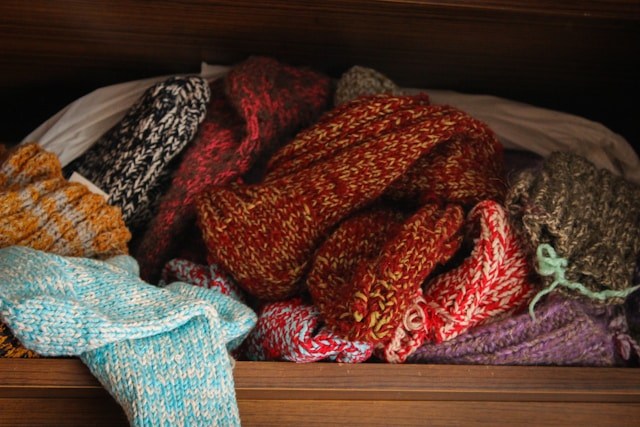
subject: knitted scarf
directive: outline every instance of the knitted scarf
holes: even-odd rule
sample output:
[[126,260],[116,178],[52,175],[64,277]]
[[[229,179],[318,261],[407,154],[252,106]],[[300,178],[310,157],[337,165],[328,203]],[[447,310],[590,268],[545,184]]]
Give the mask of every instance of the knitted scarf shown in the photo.
[[255,323],[255,314],[244,305],[214,290],[196,287],[178,282],[161,289],[142,282],[137,275],[137,264],[133,258],[123,255],[104,261],[59,256],[22,247],[14,246],[0,250],[0,275],[4,278],[0,290],[0,317],[27,348],[48,356],[79,356],[103,385],[122,406],[133,426],[184,425],[240,425],[229,355],[230,343],[238,343]]
[[126,224],[133,229],[144,225],[153,215],[155,203],[165,189],[170,172],[169,165],[194,137],[205,115],[210,93],[207,82],[199,76],[176,76],[151,86],[127,113],[124,118],[97,141],[88,151],[65,167],[66,174],[71,175],[75,170],[109,195],[109,203],[121,208]]
[[[214,187],[203,193],[197,202],[199,222],[209,253],[209,260],[223,266],[246,291],[260,298],[274,300],[286,298],[296,293],[319,245],[341,221],[358,210],[383,196],[397,201],[473,204],[485,198],[500,198],[504,188],[501,176],[501,148],[492,132],[484,125],[459,111],[448,107],[430,106],[425,96],[399,97],[381,95],[368,98],[361,98],[327,113],[313,126],[297,135],[295,139],[276,153],[269,163],[264,182],[252,185],[234,184],[228,187]],[[462,221],[461,210],[454,216],[455,206],[443,210],[451,224]],[[427,174],[431,179],[420,179]]]
[[228,184],[244,174],[255,164],[258,157],[266,155],[289,139],[300,129],[309,125],[328,105],[331,92],[329,77],[311,70],[289,66],[270,58],[251,57],[231,70],[224,79],[214,82],[211,88],[212,94],[206,116],[196,139],[186,150],[166,192],[159,202],[158,213],[152,220],[140,243],[133,251],[141,266],[141,274],[144,279],[155,283],[164,264],[174,257],[188,257],[195,260],[192,254],[182,251],[187,247],[204,248],[195,220],[195,196],[210,186]]

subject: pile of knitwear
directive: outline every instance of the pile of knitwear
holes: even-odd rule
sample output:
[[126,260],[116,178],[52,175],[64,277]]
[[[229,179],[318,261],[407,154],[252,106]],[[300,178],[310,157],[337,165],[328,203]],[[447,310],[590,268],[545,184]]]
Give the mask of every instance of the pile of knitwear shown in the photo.
[[[233,389],[232,358],[250,360],[423,363],[608,366],[633,365],[640,355],[640,188],[570,152],[554,152],[546,158],[520,157],[516,168],[489,126],[452,106],[431,104],[428,93],[408,94],[381,73],[358,65],[345,72],[337,82],[320,72],[264,57],[250,57],[211,83],[198,76],[176,76],[151,86],[118,123],[62,171],[57,158],[33,143],[0,149],[0,357],[79,356],[123,407],[133,425],[189,423],[235,425],[240,422]],[[101,190],[102,196],[76,180],[78,174]]]

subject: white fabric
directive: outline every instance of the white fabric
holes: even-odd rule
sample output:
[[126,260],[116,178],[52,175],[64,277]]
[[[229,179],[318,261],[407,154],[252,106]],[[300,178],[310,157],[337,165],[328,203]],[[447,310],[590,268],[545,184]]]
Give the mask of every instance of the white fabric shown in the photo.
[[[122,83],[99,88],[84,96],[72,102],[46,121],[24,138],[22,142],[37,142],[45,149],[57,155],[63,167],[81,155],[105,133],[121,120],[127,112],[150,86],[171,77],[167,75]],[[207,80],[212,81],[228,73],[229,67],[202,64],[200,75]]]
[[[572,151],[588,159],[598,167],[606,169],[640,185],[640,160],[634,150],[624,138],[600,124],[578,116],[538,107],[493,96],[464,94],[452,91],[407,89],[411,93],[426,91],[434,104],[447,104],[458,108],[486,123],[494,131],[505,148],[527,150],[545,157],[554,151]],[[46,149],[58,155],[63,166],[78,157],[124,116],[126,112],[141,96],[148,87],[170,76],[162,76],[118,84],[98,89],[73,102],[53,116],[24,138],[23,142],[36,141]],[[200,74],[210,82],[227,74],[230,67],[202,63]]]
[[79,183],[85,186],[90,191],[95,194],[102,196],[107,203],[110,196],[109,195],[92,182],[77,172],[74,171],[67,181],[70,183]]
[[505,148],[527,150],[545,157],[554,151],[571,151],[584,157],[600,168],[604,168],[635,183],[640,185],[640,161],[637,154],[627,140],[599,123],[577,116],[557,111],[542,108],[493,96],[464,94],[452,91],[407,89],[409,93],[426,92],[434,104],[447,104],[455,107],[486,123],[495,133]]

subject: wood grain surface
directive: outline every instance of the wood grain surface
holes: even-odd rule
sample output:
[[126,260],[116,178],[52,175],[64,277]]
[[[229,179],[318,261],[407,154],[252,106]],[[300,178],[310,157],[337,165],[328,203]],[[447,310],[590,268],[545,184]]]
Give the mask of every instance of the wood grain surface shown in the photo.
[[[352,365],[330,363],[300,364],[269,362],[238,362],[234,371],[236,390],[243,425],[324,425],[424,425],[425,415],[436,425],[566,425],[567,420],[594,425],[632,425],[640,412],[640,370],[620,368],[501,367],[481,366],[360,364]],[[81,425],[96,422],[101,425],[126,424],[122,410],[78,359],[0,359],[0,425],[13,425],[19,421],[32,425]]]

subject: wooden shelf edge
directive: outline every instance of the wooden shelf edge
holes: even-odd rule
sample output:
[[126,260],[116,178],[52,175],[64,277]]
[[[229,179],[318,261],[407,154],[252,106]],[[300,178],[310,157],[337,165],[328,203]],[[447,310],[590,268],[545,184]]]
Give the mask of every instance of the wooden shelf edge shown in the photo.
[[[622,368],[538,367],[446,365],[395,365],[372,363],[354,365],[330,363],[298,364],[283,362],[237,362],[234,370],[237,399],[272,400],[292,399],[301,400],[352,400],[441,401],[556,401],[640,403],[640,369]],[[93,397],[106,393],[84,364],[78,359],[0,359],[0,397]]]

